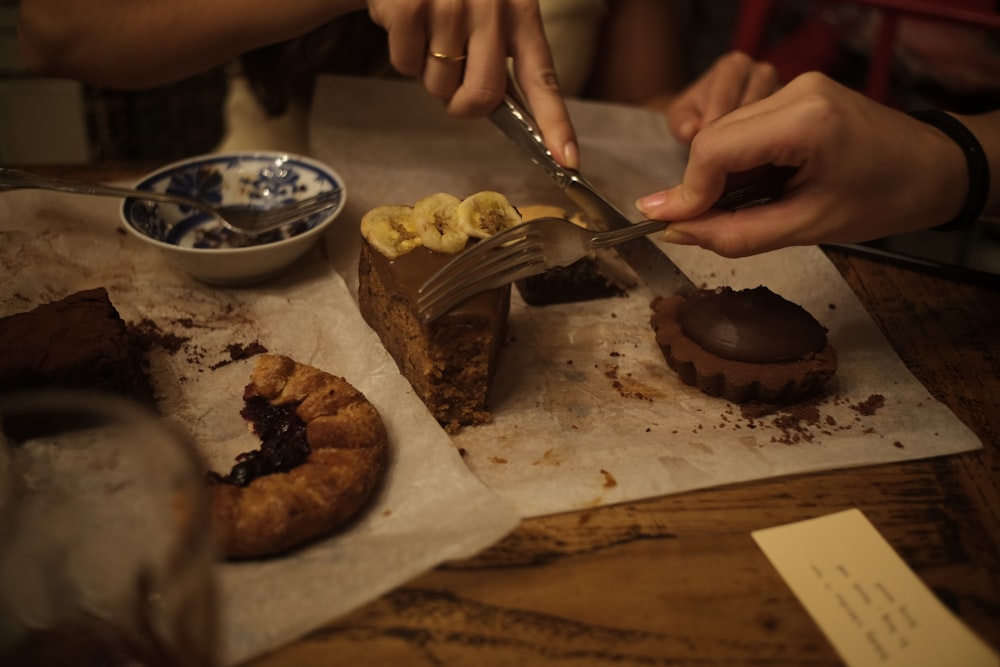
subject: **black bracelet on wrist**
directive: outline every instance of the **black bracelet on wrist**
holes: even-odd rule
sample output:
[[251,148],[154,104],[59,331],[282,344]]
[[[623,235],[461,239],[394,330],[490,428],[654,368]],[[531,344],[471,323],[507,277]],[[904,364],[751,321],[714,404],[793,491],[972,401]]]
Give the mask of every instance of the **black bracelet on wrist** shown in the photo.
[[981,216],[987,202],[990,188],[990,174],[989,165],[982,147],[975,135],[962,123],[951,115],[939,110],[919,110],[909,113],[912,117],[935,127],[943,132],[961,148],[966,160],[969,176],[969,181],[966,199],[957,216],[949,222],[933,227],[933,229],[945,231],[968,228]]

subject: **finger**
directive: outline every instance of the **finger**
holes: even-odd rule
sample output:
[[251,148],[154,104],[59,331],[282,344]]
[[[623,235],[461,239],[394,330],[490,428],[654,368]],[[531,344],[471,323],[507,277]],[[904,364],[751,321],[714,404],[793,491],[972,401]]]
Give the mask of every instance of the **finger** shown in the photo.
[[668,127],[675,138],[685,144],[689,144],[701,128],[702,116],[700,112],[700,105],[697,100],[701,90],[692,89],[682,94],[670,107],[668,113]]
[[441,0],[434,5],[434,10],[429,18],[426,60],[421,77],[422,84],[431,95],[443,101],[449,101],[462,82],[468,57],[467,48],[468,36],[465,7],[461,0]]
[[703,127],[739,107],[749,76],[749,59],[742,54],[732,54],[718,62],[715,67],[715,72],[709,82],[703,103],[702,116],[702,123]]
[[405,76],[419,76],[425,67],[427,43],[426,15],[415,6],[403,5],[395,10],[399,13],[387,14],[383,11],[382,6],[372,6],[371,13],[372,21],[386,29],[390,56],[390,62],[395,70]]
[[476,118],[485,116],[499,104],[506,89],[507,79],[507,52],[503,34],[503,20],[501,8],[494,3],[477,3],[470,12],[467,21],[469,55],[461,83],[448,103],[448,112],[457,117]]
[[770,63],[757,63],[751,72],[746,82],[740,102],[741,107],[769,96],[779,89],[780,83],[776,69]]
[[780,85],[769,95],[764,96],[752,103],[738,107],[721,119],[716,125],[740,122],[760,114],[779,111],[786,107],[794,105],[815,96],[826,97],[824,89],[829,87],[833,82],[823,75],[816,73],[807,73],[798,77],[786,85]]
[[790,200],[775,202],[756,207],[734,211],[713,210],[695,219],[671,223],[661,238],[666,242],[700,246],[724,257],[733,258],[744,257],[795,245],[810,245],[817,243],[822,233],[807,224],[812,217],[804,204],[805,196]]
[[541,18],[537,5],[529,2],[527,6],[512,12],[510,34],[512,40],[508,48],[513,60],[515,77],[537,122],[547,147],[557,162],[574,170],[579,167],[579,153],[576,133],[561,93],[552,55],[542,27]]
[[[727,175],[769,164],[801,166],[808,152],[809,134],[804,135],[794,119],[795,109],[791,113],[780,107],[775,110],[742,111],[741,118],[733,119],[739,112],[730,114],[697,135],[692,144],[682,183],[673,188],[646,196],[636,202],[636,206],[647,217],[665,220],[682,220],[701,215],[711,208],[724,192]],[[802,174],[797,174],[788,185],[793,186],[802,179]],[[767,106],[762,102],[753,106]],[[785,146],[800,147],[793,150]]]

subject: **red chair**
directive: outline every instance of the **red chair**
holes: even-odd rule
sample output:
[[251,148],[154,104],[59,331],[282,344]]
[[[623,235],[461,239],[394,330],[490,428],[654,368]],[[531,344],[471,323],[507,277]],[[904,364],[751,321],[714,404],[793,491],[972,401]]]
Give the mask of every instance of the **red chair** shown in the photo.
[[[950,0],[940,2],[933,0],[830,0],[827,4],[849,4],[865,5],[878,9],[881,16],[878,33],[870,58],[866,81],[865,92],[871,97],[881,102],[887,102],[893,61],[893,53],[899,21],[903,16],[944,21],[1000,31],[1000,17],[994,0]],[[741,0],[736,24],[731,43],[732,48],[743,51],[756,58],[767,59],[765,40],[766,28],[775,4],[774,0]],[[786,46],[790,52],[805,54],[811,69],[824,70],[835,56],[837,38],[830,27],[818,18],[805,24]],[[786,81],[795,71],[790,63],[779,58],[774,63]],[[817,0],[818,5],[828,0]]]

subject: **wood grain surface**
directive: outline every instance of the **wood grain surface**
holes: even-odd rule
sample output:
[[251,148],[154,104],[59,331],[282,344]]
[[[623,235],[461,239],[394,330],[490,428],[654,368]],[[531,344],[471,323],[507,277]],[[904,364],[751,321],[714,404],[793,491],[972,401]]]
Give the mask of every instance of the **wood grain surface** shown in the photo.
[[[750,531],[858,507],[938,598],[996,651],[1000,647],[1000,291],[956,281],[835,250],[826,251],[912,373],[980,437],[985,448],[959,455],[756,482],[528,520],[495,546],[467,560],[446,563],[298,641],[249,663],[247,667],[304,667],[338,665],[491,666],[709,666],[833,667],[843,662],[750,537]],[[134,164],[110,165],[84,172],[98,181],[142,173]],[[80,176],[78,166],[47,170],[63,176]]]

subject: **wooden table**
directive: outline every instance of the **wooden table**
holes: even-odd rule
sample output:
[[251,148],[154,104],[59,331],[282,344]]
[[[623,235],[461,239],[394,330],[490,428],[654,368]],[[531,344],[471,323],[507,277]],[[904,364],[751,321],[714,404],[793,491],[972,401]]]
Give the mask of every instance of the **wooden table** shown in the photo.
[[[250,663],[254,667],[302,667],[338,665],[532,666],[581,665],[650,666],[755,665],[809,667],[842,665],[836,652],[750,537],[750,531],[858,507],[941,601],[991,646],[1000,652],[1000,291],[938,277],[830,249],[827,253],[913,374],[983,440],[983,450],[941,458],[764,481],[528,520],[502,541],[474,558],[445,564],[294,643]],[[148,165],[105,165],[82,172],[96,181],[138,174]],[[80,177],[80,168],[48,168],[49,173]]]

